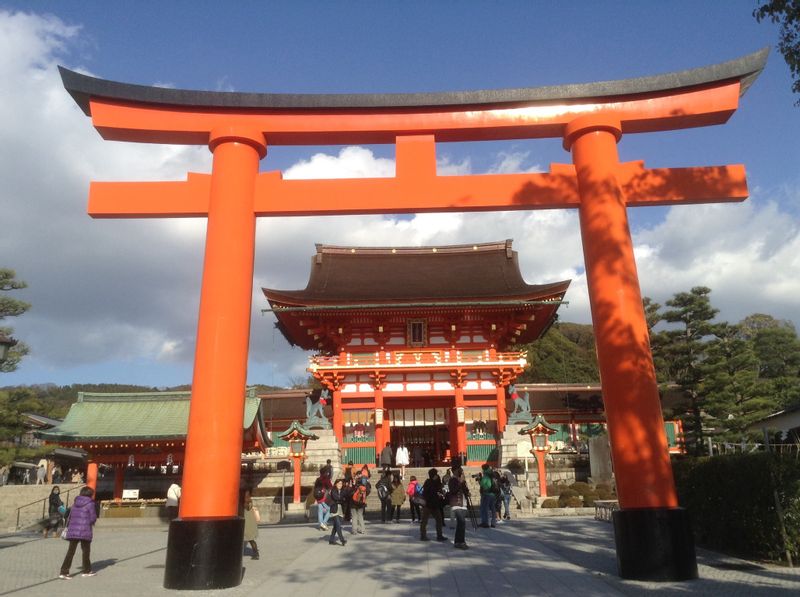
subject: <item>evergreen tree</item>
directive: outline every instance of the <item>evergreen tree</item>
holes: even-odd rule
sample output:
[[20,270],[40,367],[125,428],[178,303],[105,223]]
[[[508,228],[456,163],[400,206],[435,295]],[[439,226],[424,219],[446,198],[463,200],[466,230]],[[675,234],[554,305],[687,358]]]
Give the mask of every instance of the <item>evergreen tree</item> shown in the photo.
[[517,380],[521,383],[598,383],[599,376],[592,326],[569,323],[557,323],[551,327],[545,336],[534,342],[520,348],[527,351],[529,366]]
[[[779,23],[781,27],[780,36],[778,47],[788,66],[794,79],[792,89],[795,93],[800,93],[800,0],[759,0],[759,5],[752,13],[758,22],[767,19],[774,23]],[[796,105],[800,105],[799,99]]]
[[717,326],[715,332],[716,337],[706,345],[705,359],[701,365],[703,380],[700,385],[700,394],[705,396],[704,410],[709,419],[709,425],[713,425],[713,433],[717,439],[724,441],[739,441],[746,437],[748,426],[754,422],[765,417],[775,410],[775,401],[768,388],[760,383],[758,361],[752,342],[743,336],[739,327],[724,323]]
[[779,326],[763,328],[758,331],[752,340],[754,351],[758,361],[758,374],[765,391],[774,399],[774,411],[800,405],[800,341],[793,326],[787,322],[782,322]]
[[[21,315],[30,308],[30,304],[14,298],[0,294],[0,322],[7,317],[13,317]],[[0,371],[14,371],[22,357],[29,353],[29,348],[23,343],[18,341],[16,345],[9,351],[7,360],[0,364]],[[16,273],[10,269],[0,268],[0,291],[5,292],[22,289],[27,286],[25,282],[16,279]],[[0,334],[11,338],[13,331],[11,327],[0,326]]]
[[719,311],[711,306],[709,295],[711,291],[708,287],[693,287],[690,292],[677,293],[665,305],[670,308],[661,314],[661,319],[673,326],[652,336],[651,343],[653,350],[656,354],[657,372],[660,382],[670,382],[676,384],[686,399],[686,413],[682,416],[687,445],[691,447],[695,453],[702,453],[704,435],[703,424],[703,397],[701,384],[703,380],[705,371],[703,367],[708,347],[708,341],[714,338],[718,326],[711,321]]

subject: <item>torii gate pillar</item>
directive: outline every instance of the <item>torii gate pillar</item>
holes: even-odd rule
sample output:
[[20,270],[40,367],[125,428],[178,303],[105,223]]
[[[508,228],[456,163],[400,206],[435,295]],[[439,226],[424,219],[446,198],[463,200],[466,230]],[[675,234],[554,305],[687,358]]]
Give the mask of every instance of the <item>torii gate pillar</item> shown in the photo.
[[695,551],[686,510],[678,507],[655,374],[624,198],[617,177],[619,166],[616,144],[623,132],[617,119],[594,115],[581,117],[567,124],[563,145],[572,152],[580,197],[579,215],[588,287],[608,430],[612,448],[616,483],[622,509],[613,513],[620,575],[625,578],[693,579],[697,577]]
[[242,419],[245,392],[232,390],[246,387],[255,239],[255,219],[253,205],[259,161],[267,152],[263,133],[239,127],[225,127],[211,132],[209,146],[213,153],[213,159],[205,254],[191,401],[179,517],[170,523],[164,586],[175,589],[228,587],[240,584],[244,521],[237,513],[241,469]]

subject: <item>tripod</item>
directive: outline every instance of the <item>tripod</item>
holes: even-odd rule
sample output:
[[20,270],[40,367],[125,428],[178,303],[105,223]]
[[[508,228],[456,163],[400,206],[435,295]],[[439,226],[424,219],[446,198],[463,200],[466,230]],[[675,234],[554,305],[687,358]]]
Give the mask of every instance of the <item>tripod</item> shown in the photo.
[[464,495],[467,506],[467,508],[473,528],[473,530],[477,531],[478,527],[477,519],[475,514],[473,505],[468,494]]

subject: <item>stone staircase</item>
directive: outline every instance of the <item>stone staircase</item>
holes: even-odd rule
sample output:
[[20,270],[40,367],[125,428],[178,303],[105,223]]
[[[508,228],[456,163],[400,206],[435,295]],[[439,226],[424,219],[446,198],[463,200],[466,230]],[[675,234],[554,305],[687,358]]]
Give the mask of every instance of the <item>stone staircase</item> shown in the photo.
[[[47,501],[52,489],[53,485],[5,485],[0,488],[0,532],[14,532],[17,528],[17,509],[20,507],[19,528],[27,528],[40,522],[47,516]],[[78,494],[78,489],[83,485],[69,484],[59,484],[63,501],[71,503]],[[67,492],[74,488],[67,497]]]
[[341,451],[334,433],[332,429],[323,430],[314,428],[313,432],[319,439],[308,442],[306,448],[306,459],[305,464],[318,468],[325,465],[326,460],[330,459],[334,468],[334,473],[338,474],[342,467],[336,468],[341,459]]

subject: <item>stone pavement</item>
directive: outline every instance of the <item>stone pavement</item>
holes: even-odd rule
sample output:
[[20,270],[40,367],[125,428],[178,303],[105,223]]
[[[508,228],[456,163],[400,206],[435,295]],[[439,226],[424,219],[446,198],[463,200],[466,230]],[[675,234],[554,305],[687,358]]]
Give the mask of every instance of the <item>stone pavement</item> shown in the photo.
[[[162,587],[167,535],[164,528],[134,528],[96,529],[91,556],[98,576],[64,581],[56,577],[67,543],[59,539],[43,539],[37,534],[0,535],[0,595],[63,597],[98,595],[146,596],[183,594],[239,597],[244,595],[319,596],[421,595],[503,596],[526,595],[640,595],[651,592],[657,595],[748,595],[800,595],[800,571],[742,561],[703,550],[697,550],[701,580],[681,583],[644,583],[621,580],[617,577],[611,525],[583,517],[571,518],[520,520],[498,525],[497,529],[468,530],[469,551],[454,550],[452,543],[419,542],[418,528],[407,520],[397,524],[368,523],[366,536],[346,535],[347,546],[328,546],[327,535],[307,524],[262,526],[260,532],[261,561],[252,561],[246,551],[242,585],[233,589],[209,591],[168,591]],[[80,560],[79,549],[72,569],[75,573]]]

